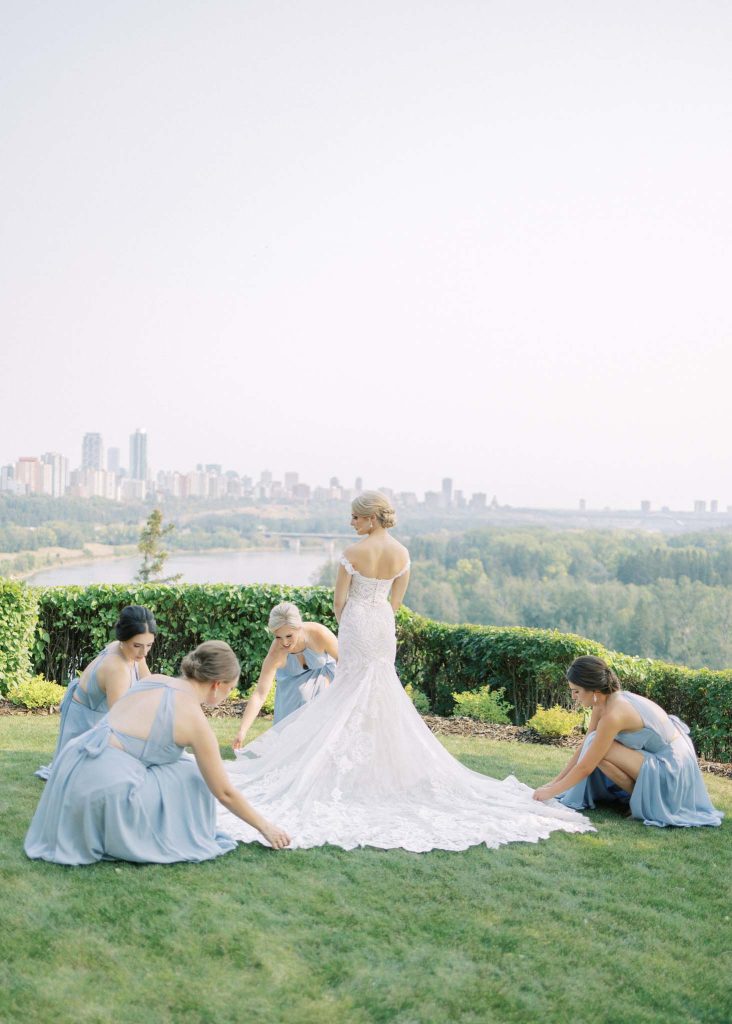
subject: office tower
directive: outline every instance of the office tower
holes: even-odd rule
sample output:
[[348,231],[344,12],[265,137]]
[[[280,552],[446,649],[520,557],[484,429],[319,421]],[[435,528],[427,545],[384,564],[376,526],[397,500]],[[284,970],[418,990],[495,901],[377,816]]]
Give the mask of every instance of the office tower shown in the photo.
[[30,456],[19,458],[16,462],[14,470],[14,478],[21,487],[18,493],[33,494],[39,494],[44,493],[45,472],[46,468],[39,458]]
[[103,468],[103,442],[101,433],[85,433],[82,444],[82,455],[81,468],[100,470]]
[[119,447],[109,447],[107,450],[107,471],[115,474],[119,473],[120,467],[120,457],[121,453]]
[[363,480],[360,476],[355,479],[355,490],[357,494],[361,493],[363,490]]
[[59,453],[49,452],[41,455],[41,462],[46,466],[50,467],[49,493],[54,497],[62,497],[66,492],[68,485],[69,472],[68,459]]
[[450,507],[452,503],[452,496],[453,482],[451,478],[443,478],[441,488],[444,506],[446,507]]
[[130,478],[134,480],[146,480],[147,476],[147,436],[145,428],[137,428],[134,434],[130,435],[130,460],[129,464],[130,472]]

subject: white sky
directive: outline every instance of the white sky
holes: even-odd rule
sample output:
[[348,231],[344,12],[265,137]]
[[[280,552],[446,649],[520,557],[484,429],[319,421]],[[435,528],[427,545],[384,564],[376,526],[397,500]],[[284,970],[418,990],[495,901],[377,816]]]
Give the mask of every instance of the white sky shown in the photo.
[[153,466],[188,469],[198,462],[220,462],[243,473],[297,469],[312,483],[341,478],[422,491],[449,474],[464,491],[484,490],[513,505],[636,505],[641,498],[685,508],[697,497],[732,503],[730,435],[732,171],[732,8],[728,0],[385,0],[256,0],[5,1],[0,55],[2,356],[0,363],[0,462],[57,449],[79,464],[82,433],[97,430],[127,458],[128,434],[146,426]]

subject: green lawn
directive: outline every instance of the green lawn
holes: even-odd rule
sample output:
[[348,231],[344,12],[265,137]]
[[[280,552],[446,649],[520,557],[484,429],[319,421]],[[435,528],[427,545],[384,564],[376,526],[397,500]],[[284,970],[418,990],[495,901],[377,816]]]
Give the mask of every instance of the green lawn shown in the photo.
[[[0,718],[2,770],[2,985],[1,1024],[83,1022],[169,1024],[363,1024],[444,1024],[706,1022],[729,1024],[732,1014],[732,816],[720,829],[656,830],[607,812],[592,813],[598,834],[556,834],[542,844],[416,855],[395,851],[321,849],[278,853],[249,845],[205,865],[141,866],[109,863],[70,869],[26,860],[20,845],[43,785],[31,773],[52,752],[58,718]],[[500,777],[512,772],[531,785],[546,779],[565,760],[566,750],[450,737],[445,745],[469,767]],[[732,815],[732,781],[707,777],[714,803]],[[231,719],[213,723],[223,744],[235,733]]]

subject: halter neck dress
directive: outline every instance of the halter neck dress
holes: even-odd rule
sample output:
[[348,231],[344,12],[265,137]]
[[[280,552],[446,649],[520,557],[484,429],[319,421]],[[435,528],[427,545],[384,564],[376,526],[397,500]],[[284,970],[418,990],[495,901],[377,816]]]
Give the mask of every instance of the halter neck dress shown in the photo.
[[[558,797],[564,805],[578,810],[595,807],[597,802],[628,802],[633,817],[653,826],[719,826],[724,815],[712,805],[703,781],[688,726],[675,715],[668,715],[662,708],[646,697],[623,690],[622,695],[639,714],[643,722],[642,729],[619,732],[615,739],[624,746],[642,752],[644,761],[631,794],[623,790],[597,768],[585,779]],[[583,758],[596,736],[594,730],[585,737],[579,760]]]
[[[80,677],[73,679],[68,686],[60,707],[60,720],[58,740],[52,760],[48,765],[41,766],[34,774],[47,781],[55,761],[68,742],[97,725],[109,710],[106,694],[102,691],[97,678],[97,670],[107,655],[111,652],[111,648],[106,648],[96,658],[89,673],[86,692],[80,685]],[[137,667],[134,663],[130,669],[130,687],[138,680]]]
[[[153,678],[141,681],[121,701],[128,700],[146,690],[163,691],[147,737],[141,740],[111,727],[107,716],[92,729],[68,743],[56,760],[24,841],[26,856],[66,865],[82,865],[104,860],[118,860],[142,863],[166,863],[209,860],[231,851],[237,845],[228,835],[216,830],[216,802],[195,763],[174,740],[175,688]],[[109,744],[114,735],[124,749]]]
[[285,665],[276,671],[276,689],[273,721],[276,723],[319,695],[328,687],[335,677],[336,661],[326,652],[318,653],[306,647],[301,653],[305,661],[304,668],[295,653],[288,654]]

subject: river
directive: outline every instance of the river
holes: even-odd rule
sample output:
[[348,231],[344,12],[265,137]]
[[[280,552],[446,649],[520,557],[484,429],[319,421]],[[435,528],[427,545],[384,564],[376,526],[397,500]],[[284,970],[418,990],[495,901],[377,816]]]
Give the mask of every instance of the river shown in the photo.
[[[171,554],[165,565],[165,576],[183,573],[181,583],[225,583],[246,584],[265,583],[298,586],[311,584],[321,568],[331,557],[328,546],[297,552],[289,549],[269,551],[251,550],[235,550],[230,552]],[[103,559],[82,564],[72,564],[40,570],[25,580],[28,584],[37,586],[78,585],[109,583],[132,583],[139,568],[140,556],[111,559]]]

